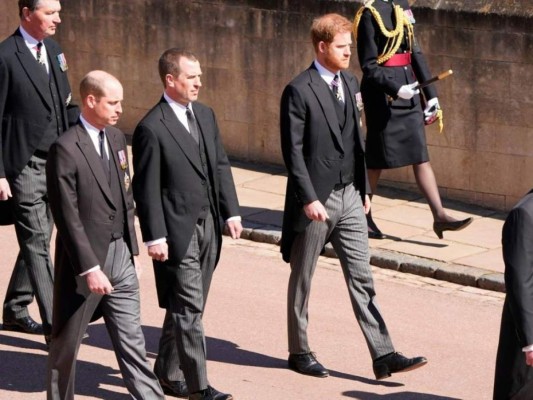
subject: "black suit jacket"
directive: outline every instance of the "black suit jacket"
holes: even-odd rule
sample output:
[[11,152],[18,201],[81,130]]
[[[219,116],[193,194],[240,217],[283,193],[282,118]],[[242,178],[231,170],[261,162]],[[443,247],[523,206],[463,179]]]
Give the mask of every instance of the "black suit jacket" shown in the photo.
[[[52,105],[50,97],[49,82],[43,75],[35,58],[26,45],[18,29],[15,33],[0,43],[0,116],[1,120],[0,137],[0,177],[7,177],[9,181],[16,178],[30,159],[40,142],[47,127],[52,123]],[[61,70],[58,57],[62,52],[61,47],[53,40],[48,38],[43,41],[49,57],[50,73],[55,76],[61,103],[63,107],[63,130],[69,126],[69,118],[71,124],[75,123],[79,113],[78,108],[70,105],[71,91],[66,72]]]
[[[168,103],[163,99],[148,113],[138,125],[134,133],[132,145],[134,170],[133,191],[144,242],[166,237],[169,248],[169,259],[166,263],[153,262],[160,306],[167,309],[166,292],[173,289],[176,278],[175,267],[181,262],[191,239],[206,196],[205,186],[210,177],[204,175],[201,163],[198,146],[187,130],[179,121]],[[212,172],[215,215],[217,234],[221,235],[220,216],[224,219],[239,215],[239,206],[229,162],[223,147],[215,115],[212,109],[195,101],[193,108],[205,145],[209,167]],[[221,241],[219,239],[218,261]]]
[[[329,88],[313,64],[289,83],[282,94],[280,112],[280,125],[282,153],[288,172],[288,176],[282,233],[281,251],[285,261],[289,261],[291,245],[296,234],[303,231],[311,221],[306,216],[303,210],[303,205],[318,200],[324,204],[338,181],[339,173],[345,151],[341,135],[341,131]],[[360,126],[360,116],[355,97],[359,90],[357,79],[350,73],[343,71],[340,76],[346,82],[347,90],[344,100],[352,102],[354,114],[346,117],[355,119],[356,138],[354,151],[356,163],[355,170],[355,184],[363,197],[370,192],[364,157],[364,146]]]
[[[86,298],[77,291],[76,276],[98,265],[103,269],[111,239],[114,218],[117,212],[108,181],[98,154],[87,132],[80,123],[67,131],[54,143],[50,149],[46,167],[48,195],[57,230],[55,257],[54,305],[53,332],[59,332],[65,323]],[[117,169],[121,183],[123,207],[127,214],[124,239],[133,255],[139,254],[134,225],[134,203],[129,178],[129,167],[123,169],[120,164],[119,151],[127,158],[126,140],[122,132],[113,127],[106,127],[109,148],[110,166]]]
[[533,344],[533,191],[530,191],[510,212],[504,224],[502,235],[502,243],[505,273],[506,297],[503,310],[496,366],[494,400],[512,399],[533,399],[533,368],[527,366],[525,362],[525,354],[521,348]]

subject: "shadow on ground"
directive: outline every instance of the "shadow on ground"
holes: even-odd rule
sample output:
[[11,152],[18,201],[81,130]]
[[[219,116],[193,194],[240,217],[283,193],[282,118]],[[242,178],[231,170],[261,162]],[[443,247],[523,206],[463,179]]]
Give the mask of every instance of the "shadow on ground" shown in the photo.
[[[28,336],[30,339],[0,335],[0,343],[4,346],[14,347],[14,351],[0,351],[0,390],[24,393],[38,393],[46,391],[46,371],[47,353],[40,336]],[[117,386],[123,389],[124,385],[119,371],[108,366],[82,361],[77,361],[77,375],[76,394],[109,400],[125,400],[131,397],[123,393],[118,393],[100,386],[104,385]],[[39,354],[27,353],[19,351],[20,348],[44,350]]]
[[408,392],[400,392],[391,394],[387,394],[381,395],[373,393],[360,391],[347,391],[342,394],[346,397],[361,400],[461,400],[457,398],[447,397],[436,395],[424,393]]

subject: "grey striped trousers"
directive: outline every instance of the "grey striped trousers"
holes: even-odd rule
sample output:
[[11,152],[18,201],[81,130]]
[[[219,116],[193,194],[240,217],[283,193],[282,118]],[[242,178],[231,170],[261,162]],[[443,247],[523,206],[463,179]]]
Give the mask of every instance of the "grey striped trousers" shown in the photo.
[[53,285],[53,267],[49,250],[50,239],[53,226],[53,221],[48,202],[45,171],[46,160],[33,156],[18,177],[10,184],[13,195],[15,216],[15,228],[20,249],[6,294],[4,305],[4,317],[11,313],[10,317],[20,318],[28,315],[27,306],[32,300],[34,292],[36,298],[45,334],[51,334]]
[[338,255],[355,315],[365,337],[372,359],[376,358],[394,351],[389,334],[376,302],[372,275],[369,260],[367,225],[361,198],[359,193],[352,184],[332,192],[324,205],[330,218],[327,222],[314,221],[301,233],[297,235],[291,249],[290,265],[291,269],[288,290],[288,335],[289,353],[294,354],[310,353],[307,334],[308,318],[308,305],[311,283],[319,255],[328,238]]

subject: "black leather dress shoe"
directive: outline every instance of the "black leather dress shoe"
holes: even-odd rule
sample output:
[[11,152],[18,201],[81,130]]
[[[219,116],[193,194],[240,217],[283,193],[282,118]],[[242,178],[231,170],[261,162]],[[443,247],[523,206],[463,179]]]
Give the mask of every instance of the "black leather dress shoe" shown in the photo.
[[373,364],[373,368],[376,379],[380,380],[391,376],[392,373],[401,372],[406,372],[421,367],[427,363],[427,359],[424,357],[418,357],[408,358],[397,352],[394,352],[374,360]]
[[165,379],[160,378],[159,381],[164,393],[169,396],[173,396],[174,397],[187,399],[189,394],[187,386],[185,381],[169,381]]
[[208,388],[199,392],[194,393],[189,395],[189,400],[233,400],[233,396],[231,394],[227,394],[220,392],[211,386],[208,386]]
[[18,319],[13,318],[13,319],[4,318],[3,323],[3,330],[8,331],[22,332],[30,334],[43,334],[43,330],[42,325],[33,320],[31,317],[27,316],[27,317],[18,318]]
[[441,239],[443,238],[443,231],[457,231],[461,230],[465,228],[472,223],[473,219],[471,217],[463,220],[450,222],[441,222],[435,221],[433,224],[433,229],[436,235]]
[[308,353],[304,354],[289,354],[288,365],[289,369],[299,373],[316,377],[320,377],[324,378],[329,376],[329,371],[325,369],[323,365],[318,362],[314,353]]

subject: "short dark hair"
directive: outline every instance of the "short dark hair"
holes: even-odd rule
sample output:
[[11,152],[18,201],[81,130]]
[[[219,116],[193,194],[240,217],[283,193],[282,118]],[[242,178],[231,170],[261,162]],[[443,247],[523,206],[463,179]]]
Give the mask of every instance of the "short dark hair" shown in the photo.
[[158,64],[159,74],[164,86],[166,82],[165,78],[167,74],[171,74],[172,76],[176,77],[181,73],[179,63],[181,58],[184,57],[192,61],[198,61],[195,55],[190,51],[179,48],[170,48],[163,53],[160,58]]
[[34,11],[38,6],[41,0],[18,0],[19,14],[19,15],[21,19],[23,15],[22,10],[27,7],[30,11]]

